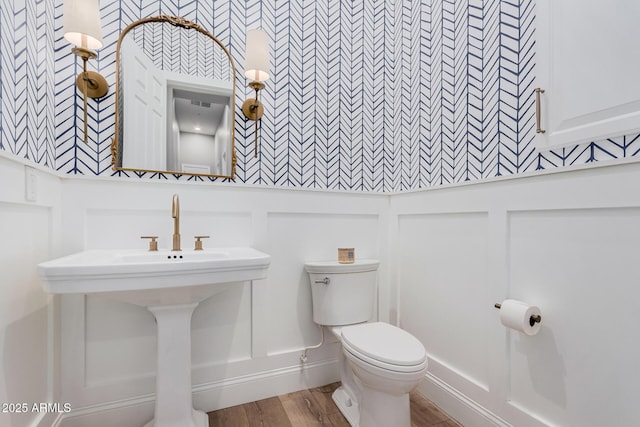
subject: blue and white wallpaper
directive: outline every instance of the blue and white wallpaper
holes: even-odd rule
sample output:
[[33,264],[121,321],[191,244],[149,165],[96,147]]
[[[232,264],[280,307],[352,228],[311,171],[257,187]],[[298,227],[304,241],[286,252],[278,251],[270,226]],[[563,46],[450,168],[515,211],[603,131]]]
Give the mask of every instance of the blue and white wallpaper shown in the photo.
[[41,0],[0,0],[0,149],[50,168],[56,169],[56,135],[54,125],[56,110],[55,102],[54,41],[53,23],[55,11],[51,1]]
[[[110,143],[114,133],[115,46],[119,32],[135,19],[160,14],[183,16],[211,31],[228,46],[237,66],[237,105],[252,94],[242,73],[246,29],[262,27],[271,35],[271,77],[261,95],[266,109],[259,132],[261,147],[259,158],[253,158],[253,122],[246,122],[238,107],[235,118],[237,162],[236,182],[269,186],[352,190],[366,192],[396,192],[600,161],[637,156],[640,150],[640,134],[617,138],[541,153],[534,148],[535,0],[435,0],[431,1],[335,0],[260,1],[208,0],[100,0],[105,44],[89,67],[99,69],[112,86],[109,95],[98,101],[89,100],[89,145],[82,142],[82,101],[73,84],[81,65],[62,36],[62,0],[0,0],[0,94],[2,111],[0,149],[68,174],[111,175]],[[190,177],[143,174],[139,175],[164,180],[203,179]]]
[[[133,28],[129,34],[132,38],[158,70],[216,80],[232,81],[232,69],[228,56],[213,40],[197,31],[185,31],[183,27],[178,27],[166,22],[151,22]],[[121,60],[125,50],[121,46]]]

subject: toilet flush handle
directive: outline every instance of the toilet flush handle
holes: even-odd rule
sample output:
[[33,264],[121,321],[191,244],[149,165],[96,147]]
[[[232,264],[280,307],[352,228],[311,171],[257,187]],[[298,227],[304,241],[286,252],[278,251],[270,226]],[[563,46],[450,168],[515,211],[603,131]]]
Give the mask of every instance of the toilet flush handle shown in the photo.
[[321,283],[327,285],[331,284],[330,283],[330,278],[326,277],[324,279],[320,280],[316,280],[315,283]]

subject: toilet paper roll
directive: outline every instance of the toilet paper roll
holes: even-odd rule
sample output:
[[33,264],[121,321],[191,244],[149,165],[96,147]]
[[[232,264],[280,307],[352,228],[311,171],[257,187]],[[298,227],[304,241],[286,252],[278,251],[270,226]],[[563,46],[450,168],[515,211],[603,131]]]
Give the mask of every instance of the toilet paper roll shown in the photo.
[[510,328],[528,335],[533,335],[537,334],[540,328],[540,322],[538,322],[531,324],[530,320],[531,316],[541,315],[540,309],[538,307],[529,305],[521,301],[510,299],[508,299],[503,301],[500,307],[500,322],[506,327]]

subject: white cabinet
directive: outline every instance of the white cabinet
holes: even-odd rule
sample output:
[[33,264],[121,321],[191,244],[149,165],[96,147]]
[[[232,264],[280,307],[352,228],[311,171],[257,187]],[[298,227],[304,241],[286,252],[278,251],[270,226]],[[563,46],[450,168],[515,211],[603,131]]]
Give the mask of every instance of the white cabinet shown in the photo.
[[584,142],[597,141],[605,138],[640,132],[640,0],[538,0],[536,4],[537,86],[545,91],[540,96],[540,127],[546,132],[537,134],[536,144],[540,151]]

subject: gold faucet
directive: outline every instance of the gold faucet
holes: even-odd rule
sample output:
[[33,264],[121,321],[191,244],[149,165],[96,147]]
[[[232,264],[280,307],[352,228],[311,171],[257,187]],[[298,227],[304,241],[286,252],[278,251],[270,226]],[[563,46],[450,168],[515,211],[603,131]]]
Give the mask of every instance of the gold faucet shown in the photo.
[[181,251],[180,232],[180,212],[179,199],[178,194],[174,194],[172,201],[172,217],[174,220],[173,245],[172,251]]

